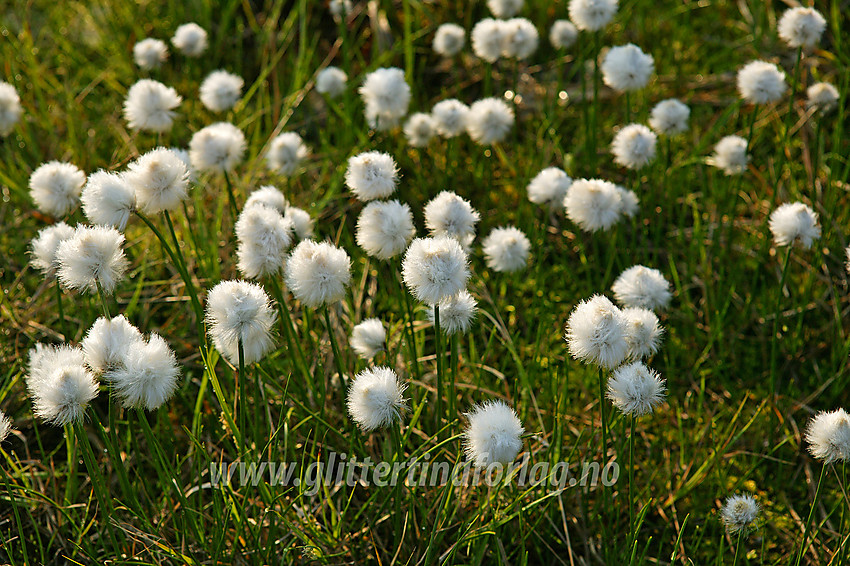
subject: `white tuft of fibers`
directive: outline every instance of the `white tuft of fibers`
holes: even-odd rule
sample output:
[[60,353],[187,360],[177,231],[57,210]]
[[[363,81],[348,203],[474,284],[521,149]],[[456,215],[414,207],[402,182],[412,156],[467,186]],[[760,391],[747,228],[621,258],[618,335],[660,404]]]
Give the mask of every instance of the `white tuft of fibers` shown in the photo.
[[84,213],[92,224],[111,226],[119,230],[123,231],[136,205],[136,196],[134,190],[126,181],[123,175],[105,171],[99,171],[89,176],[81,195],[81,200]]
[[477,405],[466,415],[469,423],[464,433],[464,447],[467,457],[474,462],[476,466],[484,467],[496,463],[507,465],[514,461],[522,447],[521,435],[525,432],[522,424],[515,411],[502,401],[490,401]]
[[266,157],[267,166],[271,170],[281,175],[290,176],[295,172],[300,164],[309,154],[309,149],[303,142],[301,136],[293,132],[286,132],[279,135],[272,140]]
[[440,236],[432,238],[418,238],[413,241],[406,252],[402,264],[402,273],[404,282],[416,299],[432,305],[438,303],[443,299],[456,294],[465,288],[469,277],[468,260],[466,254],[456,239],[446,236]]
[[[468,332],[471,327],[477,312],[477,302],[467,290],[464,289],[456,294],[443,299],[436,304],[439,308],[440,318],[440,328],[442,332],[449,336],[460,333],[462,334]],[[427,311],[428,317],[432,324],[435,323],[435,305],[431,305]]]
[[386,336],[386,331],[381,321],[376,318],[369,318],[356,325],[353,329],[349,342],[353,350],[363,359],[369,359],[375,356],[379,352],[385,350]]
[[687,131],[690,112],[689,107],[677,99],[667,99],[660,102],[652,109],[649,124],[655,132],[661,135],[673,136]]
[[214,112],[223,112],[234,107],[241,97],[244,84],[244,80],[239,76],[223,70],[217,70],[212,72],[205,78],[200,87],[200,100],[206,108]]
[[425,224],[432,236],[448,236],[454,238],[466,249],[470,246],[475,236],[475,226],[481,215],[473,208],[469,202],[451,191],[443,191],[426,204],[424,211],[425,217]]
[[608,299],[601,295],[595,295],[590,299],[580,302],[571,312],[566,326],[565,337],[570,353],[574,358],[586,363],[599,365],[608,369],[616,368],[625,361],[629,353],[629,346],[627,340],[627,322],[622,312]]
[[437,103],[433,106],[431,114],[434,120],[437,133],[445,138],[450,138],[458,136],[465,131],[467,116],[469,111],[469,107],[457,99],[448,99]]
[[365,116],[371,128],[380,131],[389,130],[397,125],[402,117],[407,113],[411,95],[410,86],[405,82],[404,73],[401,69],[393,67],[391,68],[381,68],[367,74],[363,84],[360,88],[359,92],[365,105]]
[[269,297],[260,285],[244,281],[232,280],[221,282],[211,289],[207,297],[206,320],[208,331],[215,347],[234,367],[239,364],[239,343],[241,339],[243,350],[243,364],[247,365],[260,360],[275,346],[270,332],[277,318]]
[[514,58],[518,60],[524,60],[531,56],[537,49],[539,42],[539,34],[532,22],[525,18],[512,18],[503,22],[502,29],[502,55],[509,58]]
[[286,218],[273,208],[255,204],[251,206],[246,206],[240,214],[235,226],[237,245],[238,268],[244,277],[257,278],[264,276],[276,276],[283,268],[287,252],[294,240],[294,226],[291,219]]
[[762,104],[778,101],[786,91],[785,74],[776,65],[763,61],[757,60],[749,63],[740,69],[737,75],[737,86],[739,94],[745,101],[755,104]]
[[166,44],[161,40],[153,38],[147,38],[136,43],[133,48],[134,60],[139,67],[146,70],[150,70],[160,67],[166,60],[168,56],[168,49]]
[[176,114],[174,110],[182,101],[176,90],[157,81],[149,79],[142,79],[133,84],[129,90],[123,106],[124,116],[131,129],[155,132],[166,132],[171,129]]
[[814,84],[807,89],[807,107],[815,109],[823,113],[825,113],[836,107],[840,96],[838,91],[834,85],[824,82],[820,82]]
[[493,230],[482,242],[483,249],[487,266],[497,272],[512,272],[524,269],[527,265],[531,246],[530,242],[523,232],[514,227],[501,227]]
[[98,318],[88,331],[81,344],[86,364],[97,375],[119,367],[124,364],[124,360],[130,351],[138,348],[144,341],[141,332],[122,315],[118,315],[110,320],[103,317]]
[[840,408],[830,412],[821,412],[811,419],[807,426],[805,436],[806,441],[809,445],[809,452],[817,459],[821,460],[826,464],[837,462],[845,462],[850,460],[850,415]]
[[161,147],[146,153],[131,164],[124,176],[125,182],[131,187],[135,194],[136,202],[143,212],[150,214],[175,210],[188,197],[189,174],[185,164],[181,158],[171,150]]
[[573,181],[562,169],[555,167],[548,167],[539,172],[530,182],[527,188],[529,202],[541,205],[547,205],[551,207],[561,206],[568,190]]
[[639,169],[650,163],[656,156],[657,135],[647,127],[641,124],[629,124],[618,131],[611,144],[611,150],[615,158],[615,163],[630,169]]
[[179,371],[175,354],[164,339],[156,333],[151,333],[148,340],[136,345],[128,352],[120,366],[108,372],[104,376],[125,408],[143,408],[151,411],[159,408],[173,395],[176,388]]
[[426,147],[436,133],[436,124],[432,117],[428,114],[419,112],[412,114],[405,124],[403,130],[408,143],[413,147]]
[[32,258],[31,263],[37,269],[48,279],[54,277],[59,267],[59,265],[56,255],[59,244],[64,240],[71,238],[75,234],[75,229],[63,222],[58,223],[40,230],[37,236],[31,241],[32,253]]
[[27,387],[33,399],[34,413],[44,421],[57,426],[62,426],[81,421],[88,405],[98,394],[98,386],[92,373],[88,372],[84,365],[83,352],[79,349],[63,345],[58,347],[37,344],[36,348],[30,351],[29,372],[27,378]]
[[504,19],[513,17],[521,10],[524,4],[524,0],[487,0],[487,6],[490,11],[495,17]]
[[635,265],[623,271],[615,281],[611,288],[617,301],[624,307],[637,307],[655,310],[668,307],[671,298],[670,285],[659,270],[639,265]]
[[433,50],[438,54],[445,57],[453,57],[461,51],[465,44],[465,31],[463,27],[453,23],[444,23],[439,26],[435,34],[432,46]]
[[7,415],[0,410],[0,443],[6,440],[12,430],[12,425],[11,421]]
[[333,18],[336,22],[340,22],[342,18],[352,11],[353,7],[351,0],[330,0],[329,5],[329,10]]
[[218,122],[202,129],[194,134],[190,142],[189,151],[191,163],[195,169],[199,171],[221,172],[232,171],[242,160],[247,145],[244,133],[231,123],[223,122]]
[[617,185],[616,188],[621,200],[621,213],[629,217],[634,217],[639,209],[639,200],[635,192],[624,188],[624,187]]
[[59,281],[65,288],[86,290],[96,294],[98,284],[106,294],[112,294],[118,282],[123,278],[129,263],[123,252],[122,246],[125,240],[124,235],[112,227],[98,226],[91,227],[82,225],[76,228],[73,236],[61,242],[57,247],[56,256],[59,266],[57,273]]
[[396,200],[390,201],[372,201],[364,207],[358,219],[355,236],[357,244],[366,251],[368,255],[382,260],[386,260],[396,256],[404,251],[415,234],[412,214],[409,206]]
[[316,77],[316,90],[321,94],[327,95],[330,98],[335,98],[339,96],[345,91],[348,77],[345,72],[338,68],[333,66],[329,66],[319,72]]
[[651,413],[663,402],[666,396],[666,388],[663,380],[658,373],[639,362],[635,362],[616,369],[609,380],[607,388],[607,396],[620,411],[626,415],[634,417],[640,417]]
[[578,36],[578,29],[570,20],[555,20],[550,30],[549,35],[550,42],[555,49],[567,49],[574,45]]
[[726,175],[735,175],[743,173],[746,170],[749,158],[747,154],[747,141],[739,136],[731,135],[723,138],[716,144],[714,154],[708,159],[708,163],[723,170]]
[[184,164],[188,172],[188,177],[191,184],[197,181],[197,172],[192,165],[188,150],[181,148],[173,147],[167,148],[174,153]]
[[819,238],[821,234],[821,229],[818,223],[818,215],[807,205],[800,202],[782,204],[770,214],[769,227],[773,235],[775,244],[779,246],[793,245],[797,241],[805,249],[810,248],[814,240]]
[[86,174],[73,164],[56,161],[50,161],[39,166],[32,174],[29,179],[30,194],[39,211],[58,217],[68,214],[79,204],[79,197],[86,180]]
[[15,126],[20,120],[23,110],[21,105],[19,96],[14,86],[4,81],[0,81],[0,136],[6,136],[10,134]]
[[37,388],[50,374],[54,368],[70,365],[85,366],[85,357],[82,349],[64,344],[56,346],[37,343],[35,347],[29,351],[28,373],[26,379],[27,388],[31,395],[35,395]]
[[398,180],[398,167],[393,157],[386,153],[375,151],[369,151],[350,157],[345,175],[346,186],[350,189],[357,199],[364,202],[389,196],[395,191]]
[[753,496],[749,494],[740,495],[736,494],[727,498],[722,508],[720,513],[722,521],[730,533],[734,533],[745,531],[753,523],[757,520],[760,511],[760,507]]
[[513,126],[515,118],[513,110],[502,99],[490,97],[479,100],[471,105],[467,117],[466,131],[474,141],[481,145],[488,145],[502,141]]
[[629,357],[635,360],[646,358],[652,356],[658,351],[664,332],[655,313],[648,309],[639,307],[631,307],[622,310],[626,323],[626,339],[629,346]]
[[344,298],[346,287],[350,284],[351,276],[350,270],[351,260],[345,251],[328,242],[319,243],[312,240],[302,240],[291,253],[286,264],[286,283],[293,295],[307,307],[316,308],[338,302]]
[[611,48],[606,55],[601,65],[602,74],[604,83],[616,91],[623,92],[638,90],[646,86],[654,70],[654,60],[652,56],[645,53],[637,46],[633,44],[628,44]]
[[308,212],[299,208],[290,206],[285,209],[284,217],[292,221],[297,238],[300,240],[311,238],[313,234],[313,221]]
[[503,21],[490,18],[486,18],[477,22],[473,28],[471,34],[472,48],[475,55],[481,59],[489,63],[493,63],[497,61],[502,54],[504,33]]
[[191,57],[200,57],[206,50],[208,46],[208,34],[202,27],[192,21],[181,25],[177,28],[171,42],[182,54]]
[[586,31],[596,31],[605,27],[612,19],[616,13],[618,8],[618,0],[570,0],[568,8],[570,18],[579,30]]
[[564,205],[569,218],[585,231],[594,232],[601,229],[606,230],[620,220],[622,211],[622,198],[616,185],[607,181],[596,179],[578,179],[571,184],[564,200]]
[[813,8],[801,7],[794,7],[785,11],[777,24],[778,36],[792,48],[802,47],[809,48],[813,47],[819,42],[826,27],[826,20],[821,13]]
[[281,214],[285,214],[289,206],[289,203],[281,191],[272,185],[265,185],[254,191],[250,194],[244,206],[245,209],[257,205],[266,207],[275,210]]
[[348,411],[354,421],[365,431],[370,431],[391,426],[394,422],[400,420],[402,412],[408,408],[403,394],[407,386],[400,383],[394,371],[386,367],[374,367],[365,370],[356,375],[349,388],[347,404]]

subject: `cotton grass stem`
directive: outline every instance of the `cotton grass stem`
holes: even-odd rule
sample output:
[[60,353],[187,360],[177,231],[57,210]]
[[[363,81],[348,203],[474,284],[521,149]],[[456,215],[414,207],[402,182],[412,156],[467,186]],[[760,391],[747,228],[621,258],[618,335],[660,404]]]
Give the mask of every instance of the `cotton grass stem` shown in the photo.
[[111,318],[105,293],[99,281],[96,281],[97,292],[102,309],[103,314],[106,319],[110,320]]
[[331,324],[329,308],[327,304],[322,308],[323,312],[324,320],[331,344],[335,364],[342,384],[343,390],[347,390],[347,385],[346,374],[342,358],[334,329]]
[[628,470],[629,513],[630,517],[630,541],[636,541],[637,535],[634,514],[635,503],[633,478],[634,472],[634,446],[635,424],[635,415],[631,413],[630,418],[629,451]]
[[280,316],[280,322],[289,350],[295,352],[295,358],[296,364],[304,379],[308,382],[312,381],[311,375],[308,371],[301,345],[297,338],[297,336],[290,312],[285,303],[282,290],[276,277],[273,276],[269,278],[271,288],[275,298]]
[[606,403],[605,396],[604,371],[601,366],[598,370],[598,378],[600,406],[601,420],[601,457],[603,461],[603,467],[607,461],[607,449],[608,445],[607,434],[607,424],[605,407]]
[[744,531],[743,529],[738,532],[738,536],[735,548],[735,553],[732,566],[737,566],[738,559],[744,536]]
[[224,176],[226,184],[227,192],[231,210],[233,222],[235,222],[238,217],[238,209],[234,195],[232,182],[229,175],[225,169]]
[[792,246],[789,245],[785,254],[779,286],[777,291],[771,339],[770,383],[770,388],[771,394],[774,400],[777,392],[776,387],[777,349],[779,341],[777,337],[780,316],[782,309],[783,289],[786,279],[792,250]]
[[799,566],[806,550],[808,537],[815,510],[818,502],[822,483],[826,473],[827,464],[823,464],[820,476],[817,484],[814,498],[812,502],[810,510],[804,530],[803,537],[797,557],[795,562],[795,566]]
[[437,372],[436,381],[436,405],[435,426],[438,431],[440,427],[442,414],[442,377],[443,371],[441,341],[441,335],[439,305],[435,303],[434,308],[435,346]]
[[238,372],[237,376],[238,386],[238,399],[236,408],[242,441],[240,448],[243,453],[247,452],[248,443],[246,439],[246,424],[247,412],[246,408],[247,398],[245,383],[244,350],[241,335],[238,339]]
[[63,335],[66,341],[71,339],[73,337],[70,336],[64,311],[62,295],[62,290],[57,278],[54,285],[57,299],[57,307],[60,323],[60,327],[62,330]]

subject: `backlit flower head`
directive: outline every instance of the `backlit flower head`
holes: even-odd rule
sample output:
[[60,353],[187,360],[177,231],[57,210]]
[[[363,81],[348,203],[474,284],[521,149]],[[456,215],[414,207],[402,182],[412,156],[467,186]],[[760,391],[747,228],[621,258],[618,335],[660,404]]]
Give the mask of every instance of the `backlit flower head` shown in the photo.
[[172,45],[176,48],[183,54],[190,57],[198,57],[204,53],[208,46],[208,35],[206,31],[196,23],[191,22],[180,25],[176,30],[174,35],[171,40]]
[[477,22],[473,28],[471,34],[472,49],[476,56],[485,61],[492,63],[498,60],[502,53],[503,45],[504,30],[502,21],[490,18],[486,18]]
[[63,222],[58,223],[40,230],[38,234],[32,241],[32,258],[31,262],[34,267],[43,273],[46,278],[52,278],[58,269],[59,265],[56,254],[59,245],[62,241],[72,237],[75,233],[75,229]]
[[432,236],[446,235],[455,238],[465,248],[469,246],[475,237],[475,226],[481,215],[474,209],[468,201],[449,191],[443,191],[426,204],[424,211],[425,215],[425,224]]
[[821,13],[813,8],[803,7],[793,7],[784,12],[777,25],[779,37],[793,48],[801,47],[810,48],[819,42],[826,27],[826,20]]
[[265,185],[254,191],[250,194],[244,206],[245,209],[257,205],[264,206],[275,210],[281,214],[285,214],[289,204],[287,200],[281,191],[272,185]]
[[755,104],[762,104],[778,101],[786,91],[785,74],[776,65],[763,61],[757,60],[749,63],[740,69],[737,76],[737,85],[740,96],[746,101]]
[[313,234],[313,221],[308,212],[299,208],[290,206],[285,209],[284,217],[292,221],[297,238],[301,240],[311,238]]
[[646,86],[654,70],[654,60],[652,56],[645,53],[634,44],[629,44],[611,48],[606,55],[601,65],[604,83],[618,92],[634,91]]
[[415,234],[412,214],[409,206],[396,200],[390,201],[372,201],[364,207],[358,219],[355,235],[356,242],[368,255],[384,260],[397,256],[405,250]]
[[736,495],[727,498],[721,510],[721,519],[730,533],[735,533],[746,530],[749,526],[757,520],[760,511],[760,507],[753,496],[749,494]]
[[123,279],[129,263],[123,251],[124,236],[114,228],[102,226],[78,226],[73,236],[62,241],[57,247],[56,256],[59,266],[57,275],[61,284],[68,289],[78,289],[96,293],[98,283],[106,294],[112,294],[118,282]]
[[502,55],[506,57],[521,60],[528,59],[536,50],[539,43],[539,34],[532,22],[525,18],[512,18],[503,22],[502,29]]
[[827,112],[836,106],[840,97],[839,93],[835,86],[829,83],[824,82],[820,82],[814,84],[807,89],[807,107],[814,108],[823,113]]
[[482,242],[483,249],[487,266],[497,272],[511,272],[523,269],[527,266],[531,246],[530,242],[523,232],[514,227],[501,227],[493,230]]
[[411,96],[410,86],[406,83],[403,70],[394,68],[380,68],[366,75],[364,82],[359,91],[365,105],[365,113],[367,121],[371,127],[379,131],[390,129],[398,125],[399,121],[407,112]]
[[541,205],[545,204],[551,207],[557,207],[562,206],[568,189],[572,183],[572,179],[561,169],[556,167],[549,167],[544,169],[532,179],[527,188],[529,201],[533,203]]
[[141,332],[121,314],[111,319],[99,317],[88,331],[81,344],[86,364],[96,374],[101,374],[110,370],[115,369],[122,365],[127,354],[141,345],[144,341]]
[[830,412],[820,412],[809,421],[806,429],[805,438],[812,456],[828,464],[836,462],[845,462],[850,460],[850,415],[840,408]]
[[360,201],[366,201],[388,197],[395,191],[398,180],[398,168],[394,159],[389,154],[376,151],[370,151],[350,157],[345,175],[345,184]]
[[351,260],[345,251],[328,242],[319,243],[312,240],[302,240],[291,253],[286,264],[286,283],[292,294],[307,307],[316,308],[341,301],[345,295],[345,289],[350,283],[351,276],[350,269]]
[[550,29],[549,38],[552,45],[555,49],[567,49],[572,46],[576,42],[578,35],[578,30],[574,24],[568,20],[556,20]]
[[626,320],[626,340],[629,346],[629,357],[635,360],[650,357],[658,351],[664,332],[659,323],[658,317],[650,310],[640,307],[624,308],[622,312]]
[[329,10],[335,21],[339,22],[341,19],[352,11],[353,7],[351,0],[330,0],[329,5]]
[[688,121],[690,113],[689,107],[676,99],[667,99],[660,102],[652,109],[649,124],[655,132],[661,135],[671,136],[685,132],[688,128]]
[[155,132],[165,132],[171,129],[176,114],[174,110],[182,101],[176,90],[161,83],[150,79],[143,79],[136,82],[129,90],[124,103],[124,116],[131,129]]
[[12,85],[4,81],[0,81],[0,136],[6,136],[10,134],[14,127],[20,120],[23,110],[18,93]]
[[232,365],[239,364],[239,342],[241,339],[243,350],[243,363],[247,365],[260,360],[274,347],[271,331],[276,319],[271,300],[260,285],[244,281],[231,280],[221,282],[211,289],[207,297],[206,320],[208,331],[215,347]]
[[435,122],[435,126],[436,130],[442,137],[447,138],[458,136],[466,130],[466,123],[469,107],[463,103],[455,99],[448,99],[437,103],[433,106],[431,114]]
[[456,294],[465,288],[469,277],[468,262],[466,254],[456,239],[446,236],[439,236],[431,238],[418,238],[413,241],[406,252],[402,264],[402,273],[405,284],[416,299],[433,305],[445,298]]
[[156,333],[151,333],[147,341],[143,340],[127,352],[122,364],[105,374],[105,379],[109,382],[122,405],[128,408],[142,408],[152,411],[163,405],[175,393],[179,372],[176,357],[166,341]]
[[275,209],[255,204],[251,206],[246,206],[240,214],[235,226],[237,245],[238,268],[244,277],[257,278],[264,276],[276,276],[283,268],[287,252],[294,240],[294,226],[291,219],[287,219]]
[[196,169],[192,165],[188,150],[186,149],[175,147],[169,147],[168,149],[174,153],[184,164],[187,170],[190,183],[196,182],[198,173]]
[[621,218],[622,210],[622,199],[616,185],[607,181],[596,179],[576,179],[570,186],[564,200],[564,204],[568,217],[584,230],[594,232],[601,229],[606,230],[615,224]]
[[136,198],[134,190],[126,181],[123,175],[105,171],[99,171],[90,175],[82,192],[81,199],[84,213],[92,224],[111,226],[123,231],[136,204]]
[[487,6],[490,11],[495,17],[504,19],[513,17],[521,10],[524,4],[524,0],[487,0]]
[[353,329],[349,344],[359,357],[365,359],[369,359],[373,357],[379,352],[385,350],[386,338],[386,331],[380,319],[374,318],[369,318],[356,325]]
[[743,173],[746,170],[749,158],[747,154],[747,141],[739,136],[731,135],[723,138],[716,144],[714,154],[709,158],[708,163],[723,170],[726,175],[735,175]]
[[608,382],[607,390],[607,396],[620,411],[629,416],[639,417],[653,412],[664,400],[666,396],[666,388],[663,380],[658,373],[639,362],[636,362],[617,368]]
[[634,217],[637,213],[639,209],[639,200],[635,192],[618,185],[617,184],[616,189],[620,197],[621,203],[621,211],[623,215],[630,217]]
[[412,114],[405,124],[403,130],[406,138],[409,144],[414,147],[422,147],[427,146],[436,133],[436,124],[432,117],[428,114],[419,112]]
[[570,0],[568,8],[570,19],[580,31],[596,31],[605,27],[611,20],[617,11],[618,7],[618,0]]
[[800,202],[781,204],[769,217],[769,227],[773,235],[775,244],[779,246],[791,245],[798,241],[803,248],[810,248],[814,240],[819,238],[821,234],[821,229],[818,223],[818,215],[807,205]]
[[614,155],[616,163],[630,169],[640,169],[649,163],[655,158],[657,137],[655,133],[647,127],[641,124],[630,124],[619,130],[612,141],[611,150]]
[[513,126],[515,118],[513,110],[502,99],[490,97],[479,100],[471,105],[467,117],[467,132],[476,143],[483,145],[488,145],[502,141]]
[[612,369],[623,363],[627,357],[630,349],[627,340],[627,322],[622,312],[608,299],[601,295],[595,295],[590,299],[580,302],[571,312],[566,327],[565,336],[571,356],[585,363],[600,365],[605,368]]
[[474,407],[467,415],[469,423],[464,433],[464,447],[467,457],[474,462],[476,466],[484,467],[497,462],[506,465],[513,462],[522,448],[522,442],[521,437],[524,431],[522,424],[515,411],[502,401],[489,401]]
[[297,169],[303,160],[307,158],[309,154],[309,150],[303,142],[301,136],[294,132],[286,132],[277,136],[271,141],[266,158],[267,165],[270,170],[285,176],[291,176]]
[[168,58],[168,49],[166,44],[161,40],[153,38],[147,38],[136,43],[133,48],[134,60],[139,67],[146,70],[158,68]]
[[671,298],[670,285],[659,270],[639,265],[635,265],[623,271],[611,287],[617,301],[624,307],[637,307],[655,310],[668,307]]
[[68,214],[79,204],[79,197],[86,179],[86,174],[73,164],[56,161],[50,161],[39,166],[32,174],[29,179],[30,194],[39,211],[58,217]]
[[92,373],[88,371],[83,363],[83,355],[81,349],[64,346],[56,347],[39,344],[30,353],[29,372],[27,378],[27,387],[33,399],[34,414],[48,423],[60,426],[81,421],[89,404],[98,394],[98,386]]
[[239,76],[223,70],[218,70],[212,72],[205,78],[200,87],[200,99],[206,108],[214,112],[222,112],[230,109],[234,107],[241,97],[244,80]]
[[407,409],[407,404],[403,394],[407,386],[400,383],[394,371],[386,367],[374,367],[365,370],[355,376],[349,388],[347,404],[348,411],[354,421],[365,431],[369,431],[390,426],[401,418],[401,413]]
[[206,171],[217,172],[232,171],[242,160],[247,145],[244,133],[232,124],[225,122],[219,122],[206,127],[194,134],[190,142],[189,151],[191,161],[194,168],[199,171]]
[[477,301],[465,288],[456,294],[442,299],[435,305],[430,305],[427,312],[429,320],[433,323],[435,322],[435,306],[439,306],[440,324],[440,328],[442,332],[449,336],[460,333],[461,334],[468,332],[471,327],[477,312]]
[[179,156],[169,149],[160,147],[146,153],[129,165],[128,171],[123,175],[125,181],[135,193],[136,202],[143,212],[150,214],[175,210],[188,196],[189,174],[184,162]]
[[465,42],[465,30],[459,25],[452,23],[444,23],[438,27],[434,38],[432,47],[436,53],[445,57],[452,57],[459,53],[464,46]]
[[346,73],[337,67],[329,66],[319,72],[316,77],[316,89],[320,94],[324,94],[331,98],[335,98],[339,96],[345,91],[347,82],[347,77]]

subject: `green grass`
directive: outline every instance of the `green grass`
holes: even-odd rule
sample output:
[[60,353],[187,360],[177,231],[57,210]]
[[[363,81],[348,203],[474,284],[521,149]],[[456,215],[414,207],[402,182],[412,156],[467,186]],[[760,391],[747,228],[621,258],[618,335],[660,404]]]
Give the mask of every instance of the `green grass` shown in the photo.
[[[850,148],[845,103],[850,81],[846,6],[838,0],[817,3],[830,23],[819,48],[807,57],[806,84],[826,79],[843,93],[838,110],[820,122],[795,100],[789,143],[781,147],[788,100],[758,110],[750,169],[741,179],[725,177],[703,160],[723,135],[746,135],[753,107],[736,105],[735,70],[756,57],[776,61],[790,74],[796,54],[778,41],[774,27],[785,3],[625,1],[602,37],[602,45],[636,44],[655,57],[656,78],[632,99],[631,119],[644,123],[655,102],[677,96],[691,106],[690,132],[659,147],[659,159],[638,176],[617,167],[607,150],[615,127],[625,120],[624,98],[602,89],[595,159],[587,154],[579,71],[565,84],[569,103],[551,106],[559,66],[572,73],[574,54],[555,54],[546,38],[552,20],[566,16],[566,3],[527,0],[523,13],[541,30],[540,48],[523,68],[518,124],[505,143],[485,151],[463,136],[450,143],[435,138],[426,150],[408,147],[401,132],[370,133],[355,90],[367,71],[397,65],[412,77],[413,113],[451,96],[470,103],[482,96],[484,67],[468,50],[454,62],[441,61],[429,48],[437,24],[454,20],[468,29],[487,13],[484,3],[380,0],[376,24],[358,1],[343,43],[323,1],[56,2],[15,0],[0,11],[0,76],[18,89],[26,117],[0,145],[0,406],[18,429],[0,448],[0,562],[16,564],[79,563],[339,563],[468,564],[604,563],[731,564],[738,538],[725,532],[717,510],[728,495],[750,490],[764,507],[758,528],[745,539],[737,564],[788,564],[798,549],[821,467],[806,452],[801,435],[814,412],[848,405],[846,233],[850,212],[847,190]],[[247,425],[237,431],[235,371],[198,332],[189,295],[179,271],[149,229],[135,217],[126,232],[131,271],[109,304],[146,333],[156,331],[169,341],[183,367],[179,390],[161,410],[145,414],[123,410],[104,387],[81,426],[59,430],[35,419],[25,385],[27,353],[37,342],[79,342],[102,310],[95,296],[64,292],[65,329],[60,322],[55,287],[29,265],[29,240],[54,220],[37,212],[28,194],[28,175],[45,160],[69,160],[86,171],[119,169],[157,143],[152,135],[129,132],[120,110],[127,90],[143,73],[132,62],[133,43],[148,36],[167,40],[185,20],[209,29],[211,50],[197,61],[174,54],[152,77],[176,88],[185,101],[164,145],[186,147],[193,132],[217,120],[233,121],[248,138],[247,158],[232,178],[240,206],[253,188],[272,183],[315,218],[317,238],[335,241],[352,256],[352,287],[329,321],[342,351],[336,357],[321,313],[304,309],[283,289],[308,370],[283,346],[247,371]],[[638,263],[660,269],[674,286],[674,301],[661,317],[667,336],[651,363],[666,379],[670,397],[655,414],[637,421],[634,441],[638,540],[631,546],[625,468],[629,422],[608,406],[610,453],[623,467],[615,488],[424,487],[328,486],[310,496],[303,485],[208,488],[210,463],[243,459],[301,463],[326,462],[329,452],[401,460],[462,461],[460,436],[471,405],[496,397],[515,407],[526,429],[523,451],[534,462],[601,461],[597,373],[569,358],[562,329],[574,304],[609,288],[621,270]],[[410,204],[420,235],[425,233],[422,206],[441,190],[456,190],[481,212],[469,286],[481,309],[473,330],[458,341],[455,413],[435,426],[436,355],[433,330],[422,306],[412,302],[417,360],[411,360],[405,301],[395,280],[398,263],[371,260],[355,245],[353,228],[362,205],[350,198],[342,182],[347,157],[372,148],[392,153],[401,168],[399,199]],[[410,409],[400,426],[401,454],[390,431],[362,434],[347,415],[337,364],[346,382],[365,365],[347,347],[351,327],[367,316],[379,316],[389,328],[388,352],[377,359],[409,382]],[[525,187],[539,169],[560,165],[573,177],[601,177],[636,189],[642,201],[637,217],[596,236],[583,233],[559,209],[550,214],[527,201]],[[201,297],[219,281],[237,277],[232,219],[223,177],[203,176],[192,190],[187,216],[174,214],[175,231]],[[809,202],[819,214],[824,234],[811,251],[794,248],[780,302],[776,356],[778,402],[770,396],[771,351],[784,249],[774,249],[766,221],[777,202]],[[842,491],[844,469],[828,468],[803,564],[845,564],[848,501]],[[489,271],[477,245],[491,229],[509,223],[525,231],[534,243],[530,268],[514,277]],[[313,151],[304,168],[289,181],[267,173],[261,156],[270,139],[281,131],[299,131]],[[224,117],[210,114],[197,99],[197,86],[207,73],[220,67],[245,77],[244,100]],[[347,67],[350,88],[335,110],[312,90],[316,70],[329,64]],[[494,65],[494,92],[515,88],[513,62]],[[447,365],[452,343],[441,339]],[[68,223],[86,222],[78,209]],[[592,44],[583,34],[576,52]]]

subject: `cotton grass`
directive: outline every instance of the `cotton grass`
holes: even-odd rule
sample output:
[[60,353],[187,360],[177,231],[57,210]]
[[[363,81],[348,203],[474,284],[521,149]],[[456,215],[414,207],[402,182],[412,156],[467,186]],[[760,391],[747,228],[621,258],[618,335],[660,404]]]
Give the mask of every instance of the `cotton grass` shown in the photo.
[[50,161],[39,166],[32,174],[29,179],[30,196],[40,211],[44,213],[59,217],[67,215],[80,203],[79,197],[86,180],[86,174],[76,166],[70,163],[55,161]]

